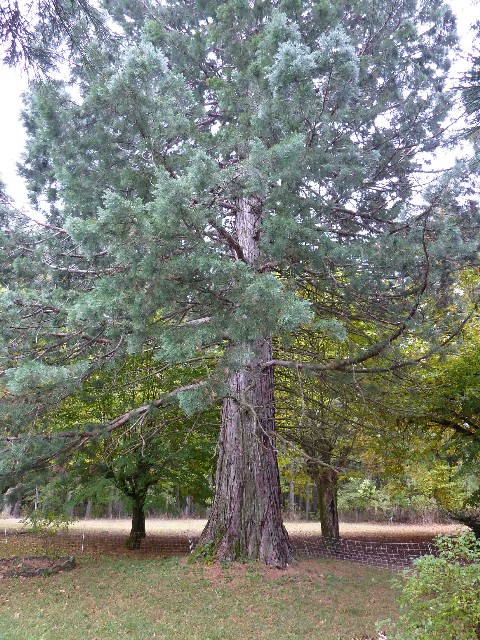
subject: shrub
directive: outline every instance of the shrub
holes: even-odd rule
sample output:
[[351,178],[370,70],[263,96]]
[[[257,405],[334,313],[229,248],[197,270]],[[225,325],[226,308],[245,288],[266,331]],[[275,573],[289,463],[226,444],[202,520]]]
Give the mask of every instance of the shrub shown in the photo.
[[425,556],[415,561],[413,569],[405,573],[400,602],[402,613],[395,640],[480,640],[480,543],[471,531],[455,536],[441,536],[435,539],[439,557]]

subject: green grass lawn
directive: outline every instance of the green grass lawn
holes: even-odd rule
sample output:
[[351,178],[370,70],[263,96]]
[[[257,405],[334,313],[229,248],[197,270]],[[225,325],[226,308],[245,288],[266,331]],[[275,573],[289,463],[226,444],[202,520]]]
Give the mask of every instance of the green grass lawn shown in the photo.
[[395,594],[390,585],[393,572],[336,561],[319,560],[303,561],[283,571],[272,569],[256,564],[213,566],[186,565],[184,559],[174,558],[81,557],[74,571],[42,578],[0,579],[0,640],[121,640],[128,637],[137,640],[167,639],[172,640],[255,640],[259,639],[292,640],[347,640],[352,636],[375,635],[375,622],[396,616]]

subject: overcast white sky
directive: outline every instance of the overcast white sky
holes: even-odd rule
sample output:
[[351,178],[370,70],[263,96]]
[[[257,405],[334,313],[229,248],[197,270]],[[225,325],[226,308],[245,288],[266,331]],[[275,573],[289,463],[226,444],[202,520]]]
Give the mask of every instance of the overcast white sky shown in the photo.
[[[21,101],[21,93],[26,89],[27,80],[20,70],[6,67],[0,64],[0,85],[2,89],[2,98],[0,102],[0,177],[6,185],[8,194],[15,199],[17,206],[23,209],[27,204],[26,191],[22,179],[17,175],[16,164],[20,158],[25,140],[25,136],[20,119]],[[462,48],[467,53],[471,48],[472,38],[471,25],[480,19],[480,0],[448,0],[457,15],[458,28],[462,41]]]

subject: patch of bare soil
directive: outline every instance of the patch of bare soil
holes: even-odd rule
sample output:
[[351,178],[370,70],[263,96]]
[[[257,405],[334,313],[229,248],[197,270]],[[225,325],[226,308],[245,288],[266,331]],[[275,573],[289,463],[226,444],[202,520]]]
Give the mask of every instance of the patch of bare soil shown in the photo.
[[34,557],[24,557],[0,558],[0,578],[15,577],[31,577],[46,576],[73,569],[76,565],[74,556],[58,558],[53,558],[46,556],[36,556]]
[[[205,579],[209,581],[210,585],[215,588],[225,587],[234,590],[249,580],[261,577],[266,582],[273,585],[277,583],[282,585],[296,583],[299,587],[304,583],[308,586],[315,583],[323,583],[325,579],[324,571],[328,566],[328,574],[339,578],[343,577],[364,579],[365,574],[372,569],[339,560],[327,565],[323,563],[319,564],[318,559],[304,559],[294,561],[284,569],[279,569],[267,566],[259,562],[233,563],[224,563],[216,562],[210,565],[202,565],[196,564],[192,570],[196,575],[201,570]],[[182,564],[187,567],[189,561],[185,559]]]

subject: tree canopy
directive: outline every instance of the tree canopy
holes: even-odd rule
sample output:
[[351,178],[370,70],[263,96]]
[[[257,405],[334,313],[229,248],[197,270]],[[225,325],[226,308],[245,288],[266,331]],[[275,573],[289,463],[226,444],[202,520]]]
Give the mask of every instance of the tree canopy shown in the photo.
[[68,52],[69,48],[75,49],[81,42],[86,40],[90,29],[96,29],[99,34],[104,36],[108,33],[103,22],[102,15],[89,0],[34,0],[30,2],[20,2],[16,0],[3,0],[0,4],[0,50],[4,64],[21,65],[26,69],[47,70],[59,61],[59,47],[65,42],[64,53]]

